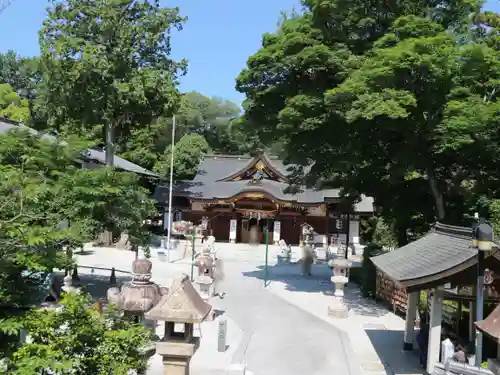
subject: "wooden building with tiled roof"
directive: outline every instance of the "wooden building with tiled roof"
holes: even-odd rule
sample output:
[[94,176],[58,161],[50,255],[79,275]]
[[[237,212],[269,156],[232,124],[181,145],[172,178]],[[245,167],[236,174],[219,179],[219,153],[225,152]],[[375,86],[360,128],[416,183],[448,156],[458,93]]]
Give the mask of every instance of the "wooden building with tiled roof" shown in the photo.
[[[320,190],[304,188],[290,189],[289,167],[277,158],[260,153],[253,157],[246,156],[214,155],[205,156],[198,167],[196,175],[193,180],[180,182],[174,186],[172,204],[176,219],[183,219],[198,223],[204,217],[209,218],[209,229],[218,241],[249,242],[251,227],[258,227],[262,241],[264,237],[263,232],[266,227],[271,233],[270,240],[275,242],[282,238],[289,244],[299,244],[301,224],[309,223],[318,235],[337,236],[341,239],[345,238],[346,229],[349,228],[350,243],[359,242],[359,216],[373,214],[373,198],[363,197],[361,201],[354,204],[351,212],[342,212],[343,202],[339,189]],[[169,191],[168,186],[158,186],[154,195],[158,202],[167,208]],[[347,221],[349,213],[349,226]]]

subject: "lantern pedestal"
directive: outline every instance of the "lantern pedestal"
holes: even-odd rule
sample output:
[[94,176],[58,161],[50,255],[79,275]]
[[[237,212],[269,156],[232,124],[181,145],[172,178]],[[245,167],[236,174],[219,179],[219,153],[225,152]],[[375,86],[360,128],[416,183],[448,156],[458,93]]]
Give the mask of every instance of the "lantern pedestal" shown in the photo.
[[190,375],[190,361],[199,345],[199,338],[193,338],[191,342],[158,342],[156,346],[156,353],[162,356],[164,371],[165,375]]

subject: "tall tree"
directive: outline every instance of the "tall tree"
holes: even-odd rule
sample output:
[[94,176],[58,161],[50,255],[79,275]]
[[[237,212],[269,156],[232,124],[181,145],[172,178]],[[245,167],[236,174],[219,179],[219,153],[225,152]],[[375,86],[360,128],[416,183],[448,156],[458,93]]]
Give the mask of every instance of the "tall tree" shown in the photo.
[[179,15],[179,9],[162,8],[158,0],[68,0],[54,1],[40,32],[40,42],[44,67],[45,101],[51,125],[63,131],[85,133],[104,130],[106,142],[106,161],[111,165],[114,143],[124,144],[131,131],[151,124],[153,120],[163,115],[170,115],[178,105],[179,95],[177,89],[178,77],[185,72],[185,61],[176,62],[170,57],[171,49],[170,36],[173,29],[181,29],[183,20]]
[[[173,171],[175,180],[187,180],[192,179],[195,175],[199,164],[204,155],[210,150],[209,144],[202,135],[194,133],[195,134],[186,134],[175,144],[174,149]],[[163,156],[156,165],[155,168],[165,179],[168,179],[170,174],[171,153],[172,151],[171,147],[168,147]]]
[[[176,112],[175,142],[179,142],[184,136],[194,133],[198,134],[208,143],[208,147],[215,152],[224,153],[234,153],[240,151],[240,139],[235,136],[235,132],[232,126],[240,112],[240,108],[230,101],[219,98],[210,98],[198,92],[187,92],[182,95],[179,108]],[[169,152],[172,142],[171,136],[173,123],[171,118],[162,117],[156,120],[150,125],[145,127],[134,129],[124,145],[118,149],[124,157],[146,168],[152,169],[156,163],[165,163],[164,154]],[[199,150],[202,154],[207,151]],[[201,145],[199,142],[192,145]],[[163,167],[158,167],[161,171]]]
[[[48,140],[26,132],[15,132],[0,135],[0,193],[4,198],[0,206],[0,298],[3,303],[14,305],[32,303],[31,299],[40,285],[36,274],[40,272],[49,272],[55,268],[63,268],[71,261],[62,250],[63,246],[72,249],[94,239],[104,230],[113,231],[117,230],[128,233],[135,245],[147,244],[147,233],[142,226],[143,220],[155,214],[154,204],[147,196],[147,192],[140,187],[136,175],[107,168],[82,169],[76,163],[86,148],[86,142],[73,138],[60,142]],[[65,222],[69,222],[69,226],[60,226]]]
[[[387,214],[393,216],[406,209],[415,217],[429,219],[429,207],[419,207],[415,202],[428,202],[431,189],[422,190],[420,178],[407,165],[408,159],[399,159],[397,152],[389,147],[379,133],[381,119],[367,116],[363,121],[356,122],[349,118],[349,109],[356,110],[347,104],[332,103],[332,91],[340,86],[347,87],[346,79],[356,76],[358,70],[369,66],[373,48],[382,48],[382,43],[397,44],[397,40],[390,40],[389,34],[395,34],[402,39],[424,37],[443,31],[459,30],[469,14],[478,11],[479,3],[462,0],[451,5],[448,1],[408,1],[376,2],[336,0],[306,0],[304,13],[284,20],[276,33],[263,35],[262,49],[248,59],[247,66],[237,78],[237,89],[246,95],[244,106],[246,123],[249,129],[256,129],[262,142],[281,141],[288,161],[302,166],[313,165],[305,182],[336,185],[352,195],[363,193],[371,194]],[[402,130],[395,120],[386,135],[402,151],[405,146],[401,139]],[[394,86],[384,81],[385,75],[366,83],[377,87],[381,85],[390,93]],[[444,88],[434,82],[428,82],[425,90],[439,90]],[[405,80],[404,75],[397,74],[391,82]],[[336,102],[348,101],[339,91]],[[407,233],[409,219],[405,221],[401,232]],[[396,95],[394,106],[406,98]],[[405,206],[395,207],[395,197]],[[394,108],[393,117],[401,114],[399,108]],[[356,84],[361,81],[352,81],[352,90],[357,89]],[[420,51],[415,51],[413,58],[418,58]],[[376,73],[385,69],[380,65]],[[384,107],[391,111],[390,103]],[[392,192],[392,202],[387,192]],[[435,203],[431,200],[431,212]],[[427,30],[418,26],[432,27]],[[367,112],[365,107],[358,112]],[[371,104],[368,98],[365,105]]]

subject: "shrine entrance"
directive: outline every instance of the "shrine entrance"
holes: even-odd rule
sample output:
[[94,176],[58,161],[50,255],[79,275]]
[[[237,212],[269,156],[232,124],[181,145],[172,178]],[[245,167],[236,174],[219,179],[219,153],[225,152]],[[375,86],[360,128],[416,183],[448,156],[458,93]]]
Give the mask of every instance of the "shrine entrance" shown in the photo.
[[248,218],[246,215],[242,214],[239,220],[238,226],[240,229],[238,242],[247,243],[265,243],[265,233],[266,227],[269,231],[269,241],[271,244],[272,238],[272,234],[274,223],[274,218]]
[[239,228],[237,241],[244,243],[265,243],[265,232],[267,228],[271,234],[273,230],[274,220],[277,213],[277,209],[276,205],[260,196],[251,199],[247,196],[246,198],[238,201],[235,206],[235,210],[238,216],[238,228]]

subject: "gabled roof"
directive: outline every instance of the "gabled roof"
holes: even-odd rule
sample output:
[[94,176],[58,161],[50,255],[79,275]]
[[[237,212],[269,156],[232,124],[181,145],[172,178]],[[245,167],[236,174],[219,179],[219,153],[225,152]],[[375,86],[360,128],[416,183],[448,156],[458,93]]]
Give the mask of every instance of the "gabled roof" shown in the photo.
[[[477,264],[477,250],[471,246],[471,228],[446,225],[441,223],[436,223],[432,230],[425,236],[400,248],[384,254],[370,258],[376,267],[382,271],[390,278],[401,286],[413,290],[418,289],[422,286],[441,285],[446,283],[456,275],[471,268]],[[495,247],[495,251],[499,248]]]
[[[226,155],[207,155],[199,164],[196,175],[192,181],[185,181],[176,183],[173,189],[174,194],[185,196],[191,199],[208,200],[228,200],[244,193],[263,193],[279,201],[284,201],[299,204],[319,204],[332,199],[341,199],[341,189],[325,189],[321,190],[301,188],[294,192],[289,191],[290,186],[288,182],[264,178],[257,182],[241,179],[235,181],[234,179],[254,167],[261,162],[274,173],[283,180],[288,180],[289,170],[294,166],[286,166],[280,159],[264,154],[260,154],[255,157]],[[362,200],[354,205],[355,212],[362,213],[372,213],[374,200],[370,197],[362,196]],[[155,191],[155,197],[159,202],[164,203],[168,200],[168,186],[158,186]]]
[[276,176],[278,180],[281,180],[281,182],[288,182],[287,174],[287,170],[283,163],[277,159],[272,160],[269,156],[261,152],[252,158],[249,158],[247,164],[242,168],[236,172],[232,172],[225,177],[217,181],[225,182],[234,181],[236,179],[242,177],[246,172],[252,169],[267,169]]
[[[58,140],[55,136],[47,134],[43,134],[18,122],[10,120],[4,118],[0,118],[0,134],[13,130],[25,130],[34,135],[40,135],[42,139],[52,142],[56,142]],[[114,165],[123,170],[136,173],[153,177],[158,177],[158,174],[148,170],[115,155],[114,158]],[[96,162],[100,164],[105,164],[105,152],[100,150],[87,149],[82,156],[83,159]]]
[[181,277],[174,280],[169,290],[168,294],[163,296],[158,303],[158,304],[145,314],[147,319],[178,323],[200,323],[205,319],[212,309],[212,306],[206,303],[195,289],[187,275],[183,274]]

